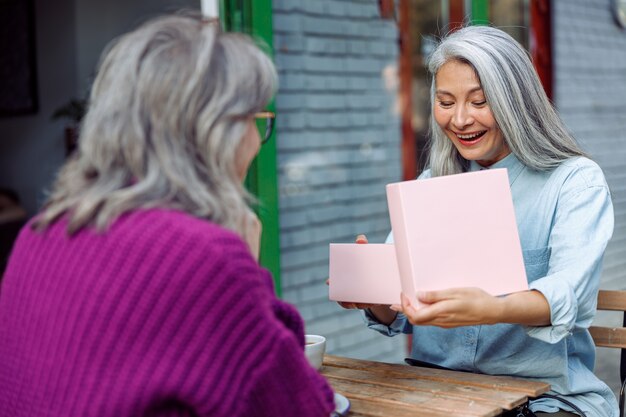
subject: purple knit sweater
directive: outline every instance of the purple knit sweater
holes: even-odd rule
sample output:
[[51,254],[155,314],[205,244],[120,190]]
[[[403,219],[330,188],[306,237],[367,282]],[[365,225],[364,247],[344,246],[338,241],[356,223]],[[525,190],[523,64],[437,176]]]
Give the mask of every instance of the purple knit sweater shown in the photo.
[[15,245],[0,291],[0,417],[174,416],[305,416],[327,417],[334,407],[332,391],[324,378],[308,365],[303,353],[303,322],[295,309],[274,296],[270,274],[254,261],[240,237],[214,224],[171,210],[146,210],[124,215],[103,235],[86,229],[68,238],[65,221],[59,221],[42,234],[25,227]]

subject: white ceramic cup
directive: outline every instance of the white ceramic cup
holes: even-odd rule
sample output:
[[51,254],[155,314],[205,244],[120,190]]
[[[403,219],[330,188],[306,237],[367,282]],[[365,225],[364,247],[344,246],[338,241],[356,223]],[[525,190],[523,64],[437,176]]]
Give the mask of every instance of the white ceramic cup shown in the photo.
[[326,345],[326,341],[325,337],[317,335],[305,335],[305,354],[309,362],[315,369],[319,370],[322,366],[323,358],[325,351]]

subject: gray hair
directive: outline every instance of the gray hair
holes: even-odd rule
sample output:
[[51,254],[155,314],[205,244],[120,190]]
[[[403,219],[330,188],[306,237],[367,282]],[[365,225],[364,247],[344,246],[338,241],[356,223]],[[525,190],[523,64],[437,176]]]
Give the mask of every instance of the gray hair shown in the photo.
[[181,210],[198,217],[209,219],[241,234],[245,233],[245,217],[249,212],[248,204],[253,200],[241,183],[236,171],[235,155],[247,127],[247,119],[266,105],[275,92],[277,84],[276,70],[270,58],[246,35],[221,32],[218,22],[204,22],[197,16],[179,14],[155,18],[112,42],[104,53],[91,92],[88,111],[82,124],[78,153],[61,170],[50,197],[36,223],[36,229],[43,229],[67,213],[70,233],[88,225],[102,231],[120,215],[131,210],[158,207]]
[[[536,170],[550,170],[568,158],[585,155],[564,125],[545,93],[528,55],[521,45],[505,32],[496,28],[485,26],[469,26],[452,33],[444,38],[429,58],[428,69],[432,76],[431,93],[431,104],[435,104],[435,77],[439,69],[448,61],[455,60],[469,64],[474,70],[484,92],[486,100],[509,148],[524,165]],[[430,123],[431,129],[430,140],[429,165],[433,176],[438,176],[458,173],[466,171],[470,163],[463,158],[436,122],[432,113]]]

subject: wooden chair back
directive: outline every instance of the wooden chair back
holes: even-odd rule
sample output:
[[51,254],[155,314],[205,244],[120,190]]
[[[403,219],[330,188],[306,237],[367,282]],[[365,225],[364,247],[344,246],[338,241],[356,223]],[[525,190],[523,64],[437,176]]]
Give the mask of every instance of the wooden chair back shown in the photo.
[[591,326],[589,330],[596,346],[600,347],[617,348],[621,349],[620,378],[622,384],[619,395],[620,417],[624,416],[624,393],[626,382],[626,291],[608,290],[599,290],[597,310],[619,311],[624,312],[623,322],[622,327],[613,328],[596,326]]

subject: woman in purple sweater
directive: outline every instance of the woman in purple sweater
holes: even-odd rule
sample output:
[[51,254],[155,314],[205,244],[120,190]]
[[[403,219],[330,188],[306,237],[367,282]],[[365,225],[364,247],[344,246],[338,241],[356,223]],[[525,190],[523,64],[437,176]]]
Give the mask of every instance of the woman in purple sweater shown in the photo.
[[45,209],[21,231],[3,281],[0,299],[0,417],[167,416],[328,416],[334,407],[331,387],[307,362],[303,352],[303,322],[295,309],[274,297],[271,276],[256,261],[260,229],[258,220],[248,207],[251,200],[241,183],[261,144],[254,118],[275,92],[276,74],[272,62],[244,35],[221,33],[219,25],[190,16],[177,15],[155,19],[118,39],[105,53],[92,91],[77,155],[63,167]]

